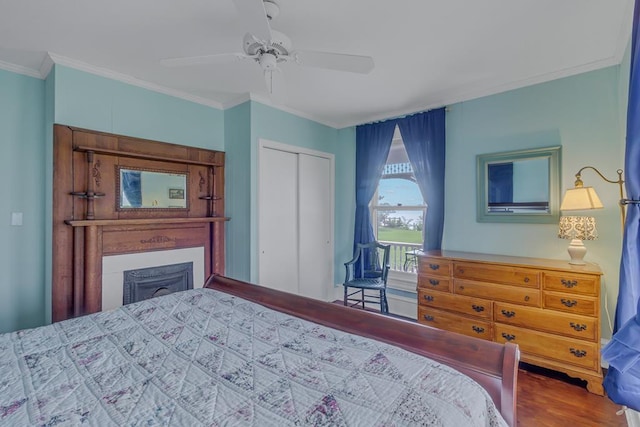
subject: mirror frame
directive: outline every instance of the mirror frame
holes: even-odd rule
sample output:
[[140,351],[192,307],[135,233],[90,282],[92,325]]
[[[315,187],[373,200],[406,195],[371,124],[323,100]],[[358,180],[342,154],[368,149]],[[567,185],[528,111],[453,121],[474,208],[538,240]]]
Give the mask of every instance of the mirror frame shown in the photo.
[[[189,211],[190,177],[188,171],[178,170],[170,170],[121,165],[116,165],[116,170],[115,174],[116,182],[116,198],[115,196],[116,211],[121,212],[152,211],[174,211],[178,212],[183,211]],[[185,191],[184,193],[185,207],[121,207],[122,188],[122,184],[120,176],[122,169],[129,170],[133,170],[143,172],[149,172],[176,175],[185,175]]]
[[[477,222],[518,223],[558,223],[560,212],[559,208],[560,204],[561,184],[560,180],[561,174],[561,145],[543,148],[520,150],[486,154],[476,155],[476,168],[477,172],[476,185],[476,200]],[[532,158],[549,158],[549,212],[539,213],[520,213],[488,212],[488,181],[487,176],[489,164],[529,159]]]

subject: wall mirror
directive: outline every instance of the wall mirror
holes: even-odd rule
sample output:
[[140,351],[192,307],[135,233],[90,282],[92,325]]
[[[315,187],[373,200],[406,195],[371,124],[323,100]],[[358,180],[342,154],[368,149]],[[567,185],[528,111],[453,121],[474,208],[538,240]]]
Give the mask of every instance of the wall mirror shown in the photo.
[[118,187],[118,210],[135,209],[186,209],[188,197],[187,190],[188,174],[164,171],[136,169],[131,168],[117,167]]
[[560,180],[561,146],[477,155],[477,222],[544,223],[557,223],[559,218],[559,202],[561,187]]

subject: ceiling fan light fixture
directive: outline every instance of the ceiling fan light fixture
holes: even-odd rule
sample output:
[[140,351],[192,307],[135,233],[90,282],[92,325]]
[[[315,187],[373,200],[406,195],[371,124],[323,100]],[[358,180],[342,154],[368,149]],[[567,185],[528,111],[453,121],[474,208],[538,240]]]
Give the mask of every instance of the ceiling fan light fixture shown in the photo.
[[277,67],[277,56],[269,52],[265,52],[265,53],[259,56],[258,61],[260,65],[264,71],[271,71],[276,69]]

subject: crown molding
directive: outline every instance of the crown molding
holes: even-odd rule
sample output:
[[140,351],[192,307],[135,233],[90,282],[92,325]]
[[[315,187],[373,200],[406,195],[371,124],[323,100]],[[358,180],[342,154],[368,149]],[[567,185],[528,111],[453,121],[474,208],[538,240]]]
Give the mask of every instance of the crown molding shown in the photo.
[[405,116],[419,112],[493,95],[591,71],[620,64],[624,56],[631,34],[627,25],[621,25],[619,46],[614,55],[608,58],[557,71],[497,85],[490,83],[472,88],[447,93],[435,94],[431,97],[431,101],[419,105],[372,115],[360,120],[340,122],[328,121],[295,109],[273,103],[270,98],[250,93],[242,94],[228,102],[222,103],[152,83],[124,74],[69,58],[49,51],[38,70],[6,62],[0,60],[0,69],[40,79],[45,79],[55,64],[60,65],[146,89],[163,94],[221,110],[229,109],[248,101],[255,101],[270,107],[332,128],[339,129]]
[[634,4],[634,0],[628,0],[627,2],[626,9],[623,16],[628,20],[622,23],[620,29],[619,37],[616,51],[614,56],[617,60],[618,63],[621,63],[623,59],[627,49],[630,46],[633,26]]
[[0,69],[11,72],[31,77],[35,78],[42,79],[42,78],[38,70],[18,65],[3,61],[0,61]]
[[338,128],[354,126],[401,117],[432,109],[472,100],[530,86],[580,74],[612,66],[619,65],[622,57],[618,58],[616,55],[605,59],[600,60],[561,70],[534,76],[528,78],[497,85],[490,84],[480,85],[471,89],[451,92],[441,95],[436,94],[431,98],[439,100],[414,107],[386,112],[381,114],[369,116],[366,120],[355,122],[349,122],[340,124]]
[[224,110],[229,109],[237,106],[251,100],[250,94],[248,93],[243,93],[237,97],[226,102],[222,104],[223,111]]
[[249,95],[251,100],[268,106],[279,110],[296,116],[302,118],[307,119],[326,126],[337,129],[340,129],[341,127],[338,123],[325,120],[295,109],[273,103],[270,99],[256,94],[250,93]]
[[50,54],[48,53],[46,54],[40,66],[39,72],[41,76],[41,78],[46,79],[53,68],[54,64],[54,62]]
[[222,104],[216,101],[189,94],[185,92],[169,88],[124,74],[69,58],[48,51],[48,55],[53,63],[71,68],[124,83],[185,100],[199,104],[223,110]]
[[234,107],[240,104],[250,100],[262,103],[276,109],[334,128],[338,128],[336,123],[327,122],[300,111],[275,104],[269,99],[250,93],[243,94],[226,103],[221,103],[213,100],[200,97],[152,83],[104,68],[99,67],[57,54],[49,51],[47,56],[43,62],[39,75],[40,78],[46,78],[51,69],[54,64],[64,66],[128,84],[207,106],[223,110]]

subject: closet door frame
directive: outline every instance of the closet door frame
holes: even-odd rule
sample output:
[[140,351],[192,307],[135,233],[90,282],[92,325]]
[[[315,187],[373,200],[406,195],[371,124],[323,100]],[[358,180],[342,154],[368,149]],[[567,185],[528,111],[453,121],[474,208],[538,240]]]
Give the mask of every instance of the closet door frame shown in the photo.
[[323,292],[326,301],[333,298],[335,253],[335,246],[334,242],[335,230],[335,154],[282,143],[266,139],[258,138],[257,173],[257,234],[257,263],[258,281],[260,281],[261,244],[260,239],[260,216],[261,208],[260,204],[261,196],[263,190],[261,181],[263,164],[262,166],[263,149],[273,149],[299,155],[308,155],[323,158],[329,160],[330,170],[330,182],[328,183],[330,204],[329,209],[330,214],[329,217],[330,240],[328,248],[332,262],[327,266],[330,270],[328,276],[330,280]]

